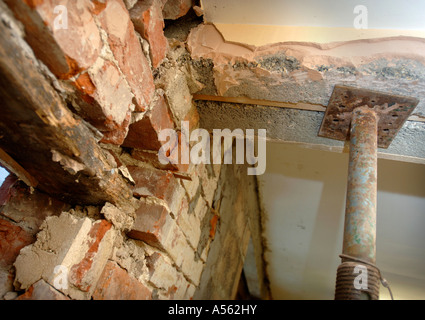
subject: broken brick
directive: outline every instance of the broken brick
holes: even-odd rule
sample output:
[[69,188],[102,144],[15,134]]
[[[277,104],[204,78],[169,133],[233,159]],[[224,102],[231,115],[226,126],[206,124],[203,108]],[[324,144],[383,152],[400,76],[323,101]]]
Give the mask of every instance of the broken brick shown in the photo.
[[112,261],[108,261],[100,277],[93,295],[93,300],[148,300],[152,299],[152,291],[148,288],[135,278],[128,274],[126,270],[118,266],[118,264]]
[[73,265],[70,271],[70,275],[69,276],[71,281],[75,286],[83,291],[88,291],[92,283],[92,279],[88,279],[90,272],[93,268],[94,261],[97,255],[100,251],[100,245],[106,233],[111,229],[112,225],[111,223],[105,220],[97,220],[93,225],[90,230],[88,234],[87,243],[88,248],[82,260],[76,264]]
[[21,249],[35,241],[34,237],[20,227],[4,219],[0,219],[0,267],[7,268],[11,266],[15,261]]
[[162,289],[164,297],[167,299],[182,299],[184,295],[189,284],[185,279],[183,275],[175,269],[171,262],[164,258],[163,254],[159,252],[154,252],[154,253],[146,257],[146,265],[149,271],[148,278],[149,282],[155,285],[155,287]]
[[159,153],[155,151],[151,151],[136,149],[131,150],[131,155],[134,159],[149,163],[153,166],[158,169],[165,170],[169,170],[173,171],[177,170],[177,167],[173,164],[172,163],[162,164],[159,160]]
[[165,129],[173,129],[173,122],[170,116],[167,103],[163,95],[160,95],[153,108],[144,115],[142,119],[131,124],[129,130],[128,134],[122,146],[149,150],[158,151],[164,142],[158,140],[160,132]]
[[144,39],[148,41],[150,48],[150,57],[154,68],[157,68],[166,55],[168,47],[168,42],[164,35],[164,23],[162,13],[162,6],[158,1],[152,0],[147,1],[140,1],[130,10],[130,16],[136,30]]
[[136,211],[136,218],[131,230],[128,234],[128,236],[134,239],[143,241],[152,246],[159,248],[164,248],[163,241],[169,230],[173,223],[171,217],[167,208],[161,204],[157,203],[151,203],[141,202],[140,207]]
[[164,19],[172,19],[174,20],[179,18],[185,15],[190,9],[193,5],[194,5],[193,0],[168,0],[165,4],[164,8],[163,9],[163,13]]
[[121,70],[125,76],[135,98],[136,106],[136,111],[145,111],[152,99],[155,89],[152,73],[147,59],[144,55],[140,42],[135,32],[134,27],[130,19],[129,13],[122,0],[107,1],[106,7],[98,16],[100,22],[102,27],[108,34],[108,42],[112,52]]
[[118,145],[122,145],[128,133],[129,127],[131,120],[131,113],[132,112],[128,111],[124,120],[121,125],[117,126],[114,130],[103,132],[103,136],[100,142],[103,143]]
[[75,82],[70,83],[79,90],[74,90],[74,94],[79,98],[79,106],[76,110],[79,115],[94,126],[104,134],[103,138],[101,142],[119,145],[123,142],[127,134],[131,119],[131,112],[134,108],[133,103],[133,96],[122,73],[112,62],[99,58],[94,65],[89,68],[87,72],[81,73]]
[[69,213],[65,212],[58,217],[48,217],[37,236],[37,242],[22,249],[14,264],[16,271],[16,275],[14,284],[17,289],[28,289],[40,279],[44,279],[51,286],[74,299],[89,299],[96,287],[95,286],[105,265],[112,253],[113,246],[116,235],[116,231],[108,221],[102,220],[93,221],[89,218],[78,218]]
[[[14,13],[16,18],[22,22],[25,28],[26,39],[36,55],[52,72],[56,76],[60,79],[68,79],[76,74],[92,65],[96,61],[101,49],[101,40],[99,32],[92,15],[90,9],[92,5],[89,0],[75,1],[38,1],[16,0],[6,0],[5,2]],[[61,15],[66,16],[68,25],[58,24],[61,19]],[[65,5],[66,11],[54,9],[59,5]],[[56,28],[57,24],[61,26]]]
[[138,197],[145,197],[152,196],[164,200],[170,209],[174,208],[179,199],[178,198],[180,189],[182,188],[179,184],[177,180],[171,172],[159,170],[154,168],[147,167],[127,166],[128,169],[135,182],[133,189],[133,194]]
[[127,235],[134,239],[143,241],[150,245],[155,247],[161,250],[165,250],[173,260],[177,267],[181,268],[182,272],[195,283],[199,283],[201,273],[203,268],[203,263],[199,260],[195,260],[194,250],[190,246],[185,236],[171,215],[166,207],[159,203],[151,202],[142,202],[138,210],[136,210],[136,218],[132,229]]

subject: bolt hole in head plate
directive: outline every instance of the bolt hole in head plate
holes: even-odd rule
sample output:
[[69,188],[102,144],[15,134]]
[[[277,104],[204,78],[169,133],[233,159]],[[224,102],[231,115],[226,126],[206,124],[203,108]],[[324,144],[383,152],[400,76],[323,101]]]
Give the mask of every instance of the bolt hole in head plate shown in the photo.
[[357,108],[365,105],[374,110],[377,114],[379,118],[378,125],[378,147],[387,149],[398,132],[419,102],[416,98],[391,94],[347,86],[336,85],[328,104],[318,136],[339,140],[348,140],[352,114],[353,110]]

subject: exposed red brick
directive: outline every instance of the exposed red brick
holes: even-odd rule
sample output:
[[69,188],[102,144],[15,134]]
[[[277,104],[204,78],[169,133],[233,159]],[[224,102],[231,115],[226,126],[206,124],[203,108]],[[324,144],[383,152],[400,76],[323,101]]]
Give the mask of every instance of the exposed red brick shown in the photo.
[[193,0],[168,0],[165,5],[163,9],[163,13],[164,19],[177,19],[185,15],[190,9],[193,5]]
[[134,149],[132,151],[132,157],[136,159],[144,162],[148,162],[156,168],[163,170],[186,172],[189,170],[190,164],[182,164],[180,160],[181,142],[181,135],[182,134],[178,133],[178,140],[176,144],[171,149],[171,151],[167,150],[166,156],[171,160],[169,163],[163,164],[159,161],[159,152],[145,151],[146,150]]
[[126,116],[122,124],[115,129],[111,131],[109,131],[103,132],[103,138],[99,141],[103,143],[108,143],[116,145],[121,145],[124,141],[128,133],[129,127],[131,120],[131,112],[129,111]]
[[130,10],[131,19],[137,32],[139,32],[143,38],[149,42],[150,48],[150,55],[153,67],[157,68],[166,55],[168,47],[168,42],[164,35],[164,23],[162,13],[162,6],[160,2],[152,0],[140,1]]
[[133,195],[140,197],[153,196],[157,198],[162,199],[171,207],[172,204],[175,199],[175,193],[180,186],[177,180],[171,172],[159,170],[157,169],[146,167],[128,166],[128,169],[136,184],[133,187]]
[[144,111],[151,101],[155,90],[152,73],[148,62],[143,53],[140,42],[135,32],[134,27],[130,19],[129,13],[122,0],[108,1],[105,9],[98,15],[103,29],[107,31],[108,35],[108,43],[118,63],[128,82],[135,97],[136,103],[136,111]]
[[163,170],[167,170],[174,171],[178,170],[176,166],[176,165],[170,163],[166,164],[164,164],[160,163],[158,155],[158,152],[146,151],[137,149],[133,149],[131,153],[132,157],[138,160],[152,164],[155,168]]
[[65,59],[69,68],[69,70],[67,73],[58,75],[58,78],[62,80],[66,80],[76,75],[86,69],[80,67],[77,61],[70,57],[65,55]]
[[[91,4],[89,0],[61,2],[54,1],[28,0],[6,0],[7,4],[15,14],[16,18],[22,22],[25,28],[26,39],[36,55],[59,79],[68,79],[83,70],[87,68],[95,62],[99,54],[101,47],[101,41],[99,32],[90,12]],[[60,4],[65,4],[68,11],[68,28],[55,30],[54,23],[57,17],[53,9]]]
[[[200,275],[204,264],[195,258],[195,254],[193,249],[188,243],[185,236],[170,213],[162,204],[156,203],[142,203],[136,213],[136,217],[132,229],[127,235],[134,239],[143,241],[161,250],[166,251],[177,267],[181,269],[183,273],[196,283],[199,283]],[[161,275],[155,273],[150,275],[150,280],[154,276],[157,281],[164,282],[159,277]],[[170,288],[170,284],[163,287]],[[151,265],[156,263],[150,260]]]
[[127,134],[131,119],[132,96],[131,92],[126,83],[124,77],[116,66],[111,61],[103,61],[94,68],[90,68],[90,72],[82,73],[74,83],[73,83],[78,90],[76,94],[87,103],[79,108],[78,114],[102,132],[104,136],[101,142],[119,145],[123,142]]
[[91,287],[85,283],[84,279],[86,275],[91,269],[93,263],[97,253],[99,249],[100,244],[107,231],[111,230],[112,224],[104,219],[99,221],[95,222],[88,235],[90,237],[88,241],[89,247],[83,259],[80,263],[73,265],[70,271],[70,278],[73,284],[77,287],[83,291],[87,292]]
[[128,274],[127,271],[118,266],[115,262],[108,261],[97,284],[96,288],[93,294],[93,300],[148,300],[152,299],[152,291],[136,279]]
[[10,266],[14,263],[21,249],[35,241],[34,237],[20,227],[9,222],[3,219],[0,219],[0,267],[8,268]]
[[[89,76],[88,73],[83,73],[78,76],[78,77],[74,84],[76,88],[80,91],[80,95],[79,96],[86,102],[90,105],[94,105],[96,103],[94,98],[93,97],[94,94],[96,90],[96,88]],[[86,116],[85,119],[89,121],[90,121],[90,118]],[[96,119],[100,118],[97,115]],[[88,114],[87,111],[86,114]]]
[[154,203],[142,203],[136,212],[136,216],[134,224],[132,230],[128,234],[128,236],[134,239],[140,240],[145,242],[152,246],[162,248],[161,239],[164,235],[165,230],[163,228],[169,216],[168,210],[162,205]]
[[163,95],[160,95],[156,103],[150,111],[148,111],[142,119],[130,125],[128,134],[122,146],[150,150],[158,151],[165,142],[161,142],[157,139],[162,129],[173,129],[173,122],[170,115],[167,103]]
[[69,298],[58,291],[43,280],[40,280],[34,284],[23,294],[17,297],[16,300],[70,300]]

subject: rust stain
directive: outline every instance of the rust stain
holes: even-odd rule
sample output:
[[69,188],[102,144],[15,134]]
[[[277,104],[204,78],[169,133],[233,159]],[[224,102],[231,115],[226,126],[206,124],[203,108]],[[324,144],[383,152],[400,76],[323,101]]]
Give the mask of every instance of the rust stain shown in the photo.
[[331,97],[319,132],[319,136],[339,140],[346,140],[349,136],[350,124],[352,119],[352,115],[355,109],[363,106],[376,112],[379,117],[378,126],[378,146],[387,149],[401,127],[410,115],[418,103],[418,99],[411,97],[402,96],[370,90],[363,89],[352,87],[336,85]]

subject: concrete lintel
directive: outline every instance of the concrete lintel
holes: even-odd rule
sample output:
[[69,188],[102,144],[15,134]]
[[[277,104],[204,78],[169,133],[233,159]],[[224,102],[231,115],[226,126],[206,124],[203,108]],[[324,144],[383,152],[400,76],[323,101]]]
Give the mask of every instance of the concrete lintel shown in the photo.
[[[305,147],[333,152],[348,152],[348,146],[347,142],[328,139],[317,136],[325,112],[293,109],[258,105],[229,103],[197,100],[196,102],[201,121],[200,126],[208,130],[228,128],[232,130],[239,128],[243,130],[250,129],[267,129],[267,140],[288,143],[295,143]],[[407,121],[398,133],[388,149],[378,148],[378,158],[425,164],[425,122]]]

